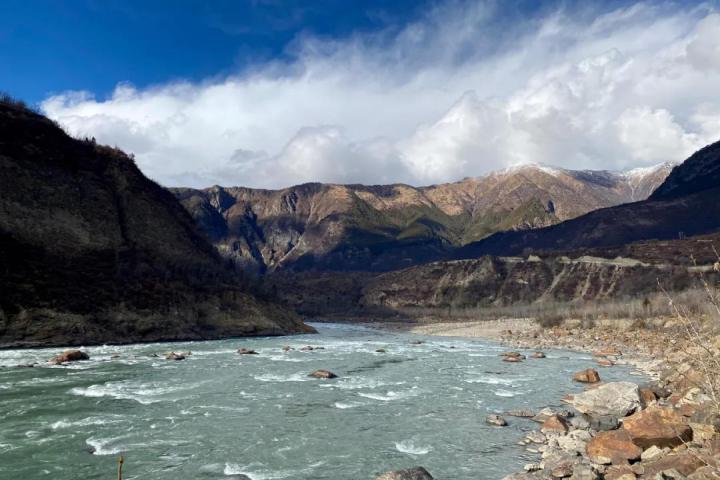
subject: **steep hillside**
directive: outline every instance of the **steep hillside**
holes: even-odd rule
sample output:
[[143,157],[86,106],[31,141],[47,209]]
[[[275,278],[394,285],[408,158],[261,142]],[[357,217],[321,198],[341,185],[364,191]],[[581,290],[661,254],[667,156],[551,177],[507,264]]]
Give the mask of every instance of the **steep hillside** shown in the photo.
[[620,174],[602,171],[574,171],[535,165],[527,165],[453,183],[418,188],[399,184],[382,186],[307,184],[276,191],[244,188],[213,187],[205,190],[174,189],[176,195],[222,254],[233,261],[240,269],[344,270],[386,271],[445,257],[455,248],[484,238],[498,231],[531,229],[552,225],[597,209],[643,198],[663,180],[671,168],[667,165]]
[[614,247],[644,240],[667,240],[712,233],[720,230],[720,143],[716,143],[697,152],[681,165],[675,168],[667,179],[648,200],[598,210],[560,224],[532,231],[498,233],[488,238],[464,247],[456,254],[458,258],[473,258],[488,254],[499,255],[515,255],[533,251],[556,250],[568,251],[581,249]]
[[12,102],[0,102],[0,294],[0,346],[29,346],[66,344],[115,343],[162,340],[218,338],[222,336],[276,334],[308,331],[295,315],[245,293],[239,281],[224,267],[223,262],[173,195],[143,176],[132,160],[121,151],[70,138],[51,121]]
[[695,285],[692,268],[666,265],[650,265],[631,259],[605,259],[590,257],[571,259],[566,257],[530,258],[508,257],[484,257],[479,259],[431,263],[400,271],[385,273],[373,279],[364,287],[360,301],[364,306],[397,309],[422,307],[431,308],[447,307],[470,308],[551,302],[570,302],[633,298],[657,292],[657,279],[663,279],[670,290],[680,290]]

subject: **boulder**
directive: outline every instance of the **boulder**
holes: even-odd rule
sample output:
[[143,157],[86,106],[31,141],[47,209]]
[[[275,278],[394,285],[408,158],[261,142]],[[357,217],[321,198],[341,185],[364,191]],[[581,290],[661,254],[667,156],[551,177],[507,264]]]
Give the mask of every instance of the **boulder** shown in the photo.
[[552,440],[557,444],[557,446],[566,452],[575,455],[582,455],[586,450],[586,445],[592,438],[589,432],[584,430],[574,430],[568,432],[567,435],[557,437]]
[[608,347],[594,352],[591,354],[596,357],[620,356],[622,355],[621,351],[616,348],[612,347]]
[[638,393],[642,407],[645,408],[657,400],[655,393],[652,389],[648,388],[640,388]]
[[653,405],[632,415],[623,421],[623,430],[627,431],[635,444],[644,449],[654,446],[661,447],[674,447],[692,439],[692,430],[685,418],[672,408]]
[[382,348],[380,348],[375,350],[376,353],[386,353],[386,350]]
[[671,469],[676,469],[682,476],[687,476],[693,473],[697,470],[705,465],[705,461],[693,452],[687,452],[672,453],[661,457],[656,460],[647,463],[643,462],[645,468],[644,477],[652,479],[657,475]]
[[183,360],[187,357],[179,353],[174,352],[170,352],[166,354],[165,355],[165,359],[167,360],[171,360],[178,361]]
[[411,346],[412,345],[422,345],[424,342],[420,340],[414,340],[409,342]]
[[580,418],[584,419],[587,422],[588,426],[587,428],[598,431],[607,431],[614,430],[618,428],[620,424],[619,417],[612,415],[605,415],[583,414]]
[[285,345],[287,346],[283,346],[282,349],[283,352],[288,352],[293,350],[293,348],[289,346]]
[[633,480],[637,477],[635,473],[629,465],[615,465],[608,468],[604,475],[604,480]]
[[550,472],[551,477],[556,478],[563,478],[570,477],[573,473],[573,464],[570,462],[565,462],[557,465],[552,468]]
[[575,373],[573,377],[574,381],[585,383],[595,383],[600,382],[600,377],[598,371],[589,367],[588,369]]
[[504,362],[516,363],[522,362],[524,357],[518,357],[507,356],[503,357],[503,359]]
[[330,371],[321,369],[313,372],[308,375],[308,376],[316,378],[325,379],[330,379],[337,378],[337,375]]
[[541,359],[546,358],[546,356],[544,352],[538,351],[531,354],[531,358],[537,359]]
[[597,480],[599,477],[597,471],[589,465],[582,463],[580,464],[576,464],[573,469],[573,473],[570,479],[573,480]]
[[642,453],[642,449],[632,442],[631,435],[626,431],[621,429],[605,432],[600,432],[587,444],[586,451],[587,455],[594,463],[603,464],[623,464],[630,461],[639,459]]
[[572,401],[572,405],[582,413],[598,415],[611,415],[620,417],[625,416],[639,408],[640,404],[637,385],[631,382],[610,382],[584,392],[575,395]]
[[423,467],[417,467],[413,468],[388,472],[376,477],[376,480],[433,480],[433,478],[429,472]]
[[54,364],[58,365],[59,364],[77,361],[82,361],[91,359],[87,353],[80,350],[65,350],[62,354],[58,355],[51,359],[48,363]]
[[242,348],[238,349],[237,353],[243,355],[256,355],[259,353],[255,351],[256,350],[245,348]]
[[651,447],[643,451],[641,455],[641,460],[644,462],[648,462],[656,459],[667,453],[670,449],[662,449],[656,446],[651,446]]
[[559,432],[563,433],[569,431],[569,425],[567,421],[563,418],[557,415],[551,415],[542,425],[541,430],[543,433],[550,432]]
[[486,417],[485,422],[491,425],[503,427],[508,425],[507,421],[501,416],[496,414],[493,414],[486,416]]
[[606,358],[602,357],[596,359],[596,363],[601,366],[606,367],[610,367],[614,365],[614,362]]

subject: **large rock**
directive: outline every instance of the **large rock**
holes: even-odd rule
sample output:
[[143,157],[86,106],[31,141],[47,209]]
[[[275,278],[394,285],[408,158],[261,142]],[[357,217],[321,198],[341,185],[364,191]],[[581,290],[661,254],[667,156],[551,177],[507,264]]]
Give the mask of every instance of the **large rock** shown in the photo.
[[584,392],[575,395],[571,402],[574,407],[582,413],[597,415],[625,416],[639,408],[640,404],[637,385],[630,382],[610,382]]
[[698,457],[694,452],[685,452],[675,453],[664,456],[652,462],[647,463],[643,462],[645,468],[644,473],[644,478],[655,478],[656,475],[667,470],[674,469],[684,476],[688,476],[705,465],[703,459]]
[[492,414],[493,415],[488,415],[486,418],[486,423],[490,424],[490,425],[503,427],[508,425],[507,421],[501,416],[500,415]]
[[563,418],[557,415],[551,415],[542,425],[541,430],[543,433],[552,432],[557,432],[564,433],[569,430],[569,425],[567,421]]
[[575,381],[585,383],[595,383],[600,382],[600,378],[599,374],[596,370],[592,368],[588,368],[588,369],[575,373],[573,379]]
[[64,363],[70,362],[77,361],[89,360],[90,357],[87,353],[80,350],[65,350],[62,354],[58,355],[49,361],[49,363],[58,365]]
[[423,467],[414,467],[416,468],[387,472],[377,477],[376,480],[433,480],[433,478],[429,472]]
[[674,409],[652,405],[646,409],[638,412],[627,418],[623,422],[623,429],[629,433],[634,443],[644,449],[654,446],[661,447],[674,447],[692,439],[692,430],[685,419]]
[[599,433],[587,444],[586,451],[589,458],[594,462],[600,464],[622,464],[628,461],[639,459],[642,453],[642,449],[635,444],[627,431],[621,429],[612,431]]

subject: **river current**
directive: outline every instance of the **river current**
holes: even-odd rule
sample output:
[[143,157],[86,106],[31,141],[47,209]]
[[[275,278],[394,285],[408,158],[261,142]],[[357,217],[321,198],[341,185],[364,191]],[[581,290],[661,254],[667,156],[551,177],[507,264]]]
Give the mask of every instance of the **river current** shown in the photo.
[[[485,425],[486,414],[559,405],[560,396],[583,388],[572,382],[572,372],[595,365],[589,355],[563,351],[546,351],[547,358],[507,364],[498,356],[506,348],[480,339],[429,337],[392,333],[354,326],[318,324],[319,335],[96,347],[85,348],[92,360],[64,366],[46,366],[45,361],[63,349],[0,350],[0,475],[0,479],[116,479],[117,456],[125,455],[124,479],[180,480],[227,479],[243,474],[253,480],[288,479],[368,480],[385,471],[423,465],[439,480],[469,480],[498,479],[537,458],[516,444],[526,432],[538,427],[528,419],[507,417],[510,426],[502,428]],[[603,380],[626,380],[632,372],[626,366],[600,370]],[[315,369],[328,369],[340,376],[336,379],[322,380],[306,376]],[[185,361],[165,361],[164,352],[192,351]],[[259,355],[240,355],[235,352],[241,347],[255,349]],[[43,364],[34,368],[15,368],[19,364],[37,361]],[[324,347],[311,351],[300,351],[306,345]],[[294,350],[281,351],[286,344]]]

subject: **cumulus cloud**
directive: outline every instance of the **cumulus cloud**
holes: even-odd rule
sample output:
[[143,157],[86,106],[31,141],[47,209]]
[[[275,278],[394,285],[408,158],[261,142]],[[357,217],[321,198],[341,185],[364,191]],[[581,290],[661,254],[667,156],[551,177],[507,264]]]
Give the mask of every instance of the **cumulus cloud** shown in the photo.
[[623,169],[665,161],[680,161],[702,145],[720,139],[720,102],[716,98],[720,80],[720,15],[704,4],[690,9],[681,6],[641,3],[606,12],[559,9],[534,18],[507,20],[490,2],[452,3],[429,10],[424,17],[399,29],[360,34],[341,41],[302,36],[288,47],[296,59],[292,62],[263,64],[243,73],[198,84],[178,82],[141,89],[121,83],[108,99],[95,99],[90,92],[68,92],[46,99],[41,108],[74,135],[89,136],[135,153],[140,168],[163,184],[202,187],[214,184],[277,187],[310,181],[425,184],[454,180],[513,165],[538,162],[573,168]]

